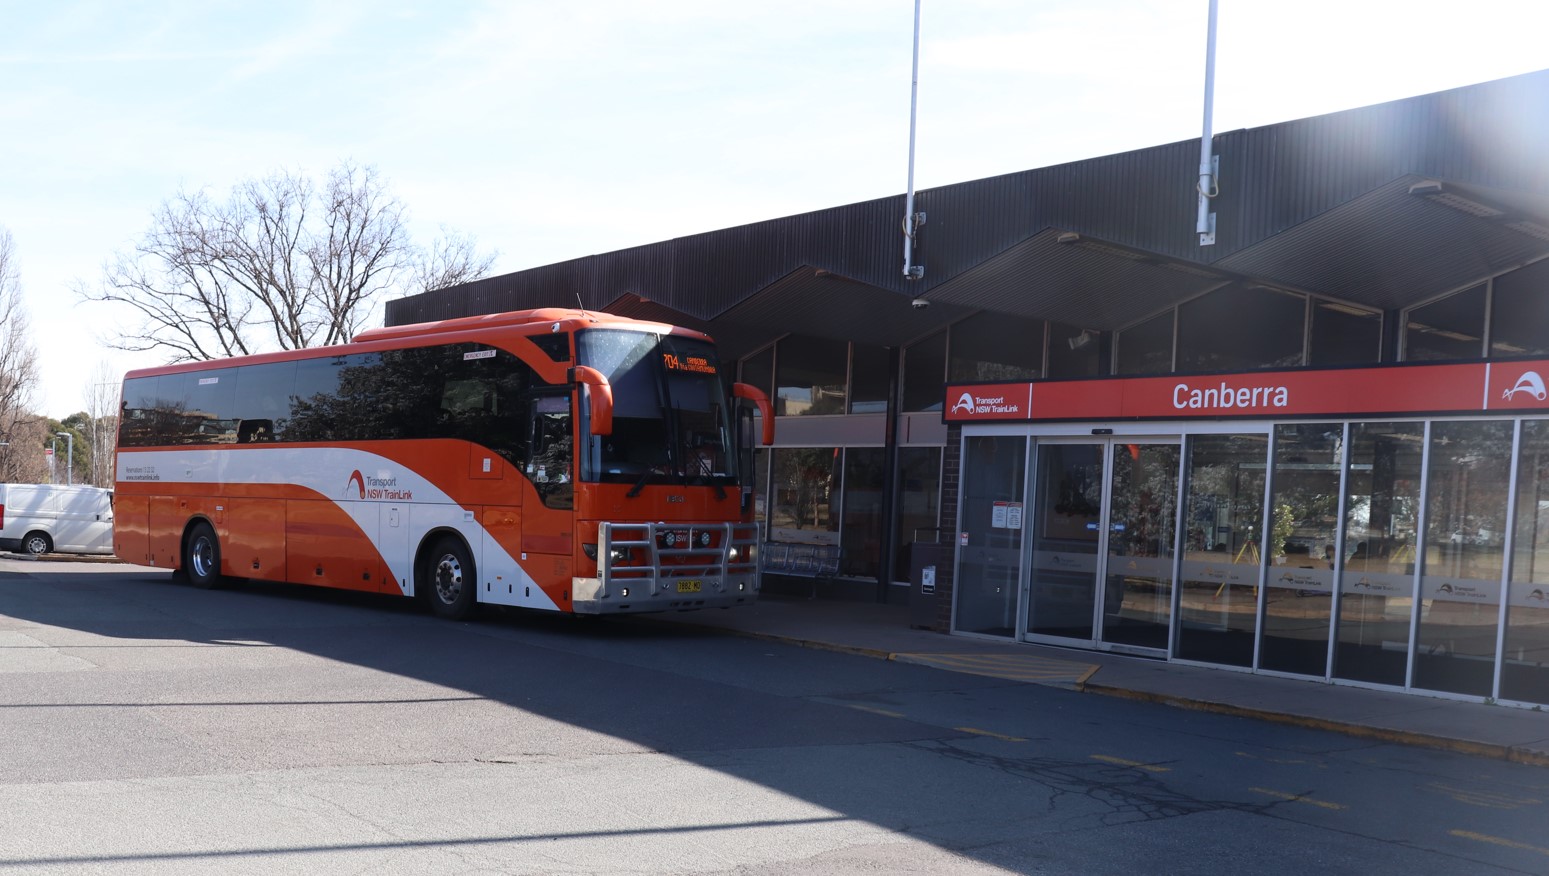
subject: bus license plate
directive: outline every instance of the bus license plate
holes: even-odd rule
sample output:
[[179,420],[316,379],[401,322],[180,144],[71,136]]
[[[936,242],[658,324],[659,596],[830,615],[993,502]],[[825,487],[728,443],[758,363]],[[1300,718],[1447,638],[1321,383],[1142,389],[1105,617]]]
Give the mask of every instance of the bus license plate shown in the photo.
[[700,580],[685,580],[677,582],[677,593],[696,593],[701,592],[702,585]]

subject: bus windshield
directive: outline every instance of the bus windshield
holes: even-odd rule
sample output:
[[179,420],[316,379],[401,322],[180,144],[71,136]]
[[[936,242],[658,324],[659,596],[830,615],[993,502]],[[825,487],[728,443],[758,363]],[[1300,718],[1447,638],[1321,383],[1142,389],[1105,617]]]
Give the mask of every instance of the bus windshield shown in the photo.
[[577,333],[577,361],[605,374],[612,386],[614,408],[612,435],[590,437],[582,459],[581,480],[590,482],[627,483],[638,487],[659,484],[734,486],[737,482],[736,459],[720,366],[711,343],[691,338],[624,330],[590,329]]

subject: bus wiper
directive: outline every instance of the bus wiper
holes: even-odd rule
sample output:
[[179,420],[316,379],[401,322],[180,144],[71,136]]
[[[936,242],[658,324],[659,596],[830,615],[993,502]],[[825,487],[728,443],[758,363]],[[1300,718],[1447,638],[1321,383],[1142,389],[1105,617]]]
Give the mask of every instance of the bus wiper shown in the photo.
[[648,466],[641,476],[641,477],[631,489],[625,493],[626,497],[632,499],[637,497],[643,489],[652,474],[651,470]]

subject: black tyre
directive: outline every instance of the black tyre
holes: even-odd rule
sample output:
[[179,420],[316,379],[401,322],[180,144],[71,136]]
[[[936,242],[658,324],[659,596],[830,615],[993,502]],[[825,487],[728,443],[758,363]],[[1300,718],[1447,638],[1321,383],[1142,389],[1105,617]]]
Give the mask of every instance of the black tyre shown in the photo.
[[416,586],[435,615],[452,620],[462,620],[472,615],[476,605],[477,576],[472,558],[463,542],[456,537],[444,536],[435,543],[425,557]]
[[194,524],[187,536],[184,546],[182,571],[194,586],[203,589],[215,589],[224,583],[220,571],[220,548],[216,534],[209,523],[201,521]]
[[34,531],[27,534],[22,541],[22,551],[28,555],[37,556],[51,552],[53,548],[51,540],[46,533]]

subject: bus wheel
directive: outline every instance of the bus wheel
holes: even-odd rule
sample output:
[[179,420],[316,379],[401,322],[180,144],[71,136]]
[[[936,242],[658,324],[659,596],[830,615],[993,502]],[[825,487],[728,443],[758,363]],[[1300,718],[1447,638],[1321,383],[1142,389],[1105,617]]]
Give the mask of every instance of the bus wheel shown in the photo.
[[220,550],[216,534],[208,522],[200,521],[192,527],[185,542],[183,560],[183,570],[191,584],[202,589],[211,589],[219,587],[222,582],[220,571]]
[[52,550],[52,542],[46,533],[34,531],[27,534],[21,543],[25,553],[33,556],[37,556],[48,553]]
[[475,606],[477,580],[472,559],[461,540],[453,537],[444,537],[437,541],[426,557],[418,584],[433,613],[441,617],[453,620],[462,620],[471,615]]

